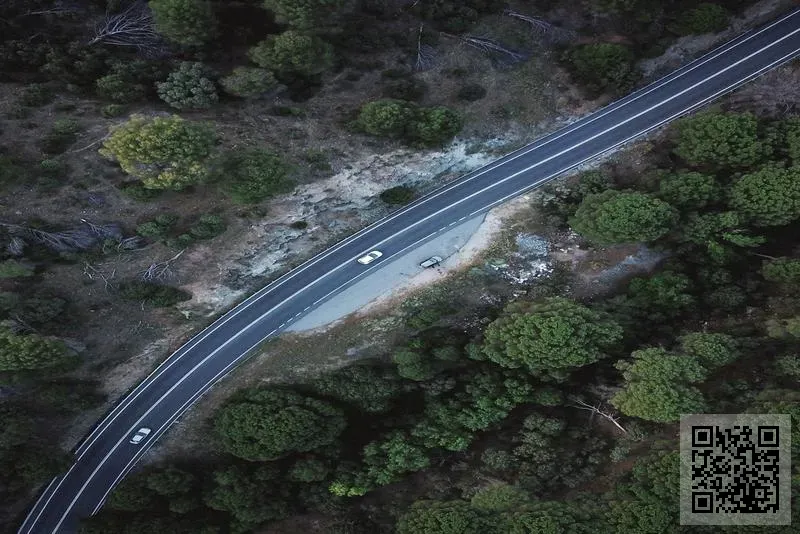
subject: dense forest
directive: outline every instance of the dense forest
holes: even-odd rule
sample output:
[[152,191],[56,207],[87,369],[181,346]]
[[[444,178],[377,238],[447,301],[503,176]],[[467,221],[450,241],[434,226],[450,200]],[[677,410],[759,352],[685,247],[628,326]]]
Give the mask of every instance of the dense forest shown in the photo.
[[[480,309],[482,321],[464,324],[466,305],[451,300],[410,306],[400,342],[389,354],[291,385],[243,389],[232,396],[206,425],[213,460],[181,458],[134,473],[113,492],[101,514],[82,525],[83,532],[293,532],[296,517],[318,517],[324,532],[470,533],[735,531],[728,528],[678,528],[676,423],[681,413],[789,412],[796,419],[800,360],[798,221],[800,213],[800,125],[795,105],[778,95],[755,106],[723,106],[682,120],[658,137],[645,174],[634,176],[593,170],[547,189],[538,208],[544,226],[559,232],[571,227],[592,248],[643,242],[667,258],[656,272],[629,280],[608,295],[584,300],[569,298],[569,275],[555,276],[518,300]],[[172,273],[176,260],[269,213],[270,200],[330,174],[337,154],[321,150],[300,125],[324,121],[323,137],[343,136],[380,151],[398,147],[419,151],[440,149],[480,121],[471,108],[499,96],[487,81],[544,58],[585,101],[605,102],[653,79],[639,69],[640,61],[660,56],[679,37],[723,31],[751,2],[617,1],[278,0],[215,2],[205,0],[7,1],[0,3],[2,116],[0,144],[0,405],[3,522],[12,531],[39,486],[70,463],[57,438],[87,414],[101,414],[108,401],[99,382],[115,364],[135,356],[146,341],[140,325],[153,321],[152,334],[208,324],[206,319],[190,322],[174,307],[193,298]],[[284,146],[242,128],[236,121],[255,108],[271,117]],[[484,73],[440,66],[451,51],[480,58]],[[387,209],[407,202],[421,192],[401,185],[378,196]],[[497,104],[488,112],[501,128],[525,115],[513,106]],[[333,96],[329,116],[310,114],[314,101]],[[261,277],[241,284],[253,290],[267,282]],[[290,227],[301,233],[309,223],[298,218]],[[443,96],[438,81],[454,88]]]

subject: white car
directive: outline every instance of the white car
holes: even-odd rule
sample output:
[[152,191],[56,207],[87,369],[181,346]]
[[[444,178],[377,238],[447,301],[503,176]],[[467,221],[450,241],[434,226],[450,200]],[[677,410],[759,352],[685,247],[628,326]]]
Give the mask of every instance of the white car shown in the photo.
[[358,262],[364,265],[366,265],[372,262],[383,255],[381,251],[374,250],[357,259]]
[[144,439],[151,433],[151,429],[146,427],[142,427],[134,434],[130,440],[130,444],[138,444]]

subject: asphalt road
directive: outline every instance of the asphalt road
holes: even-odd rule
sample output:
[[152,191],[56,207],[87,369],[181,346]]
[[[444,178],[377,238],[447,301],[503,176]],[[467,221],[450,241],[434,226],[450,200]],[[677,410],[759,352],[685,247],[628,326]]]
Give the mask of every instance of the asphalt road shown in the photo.
[[[358,232],[260,290],[189,341],[159,367],[108,414],[76,450],[74,465],[47,486],[20,528],[19,533],[75,532],[78,518],[97,512],[109,493],[145,452],[194,401],[245,358],[249,351],[322,302],[397,255],[405,254],[441,231],[520,194],[600,154],[633,139],[721,95],[800,53],[800,9],[757,31],[751,31],[660,80],[584,118],[446,186]],[[375,248],[384,252],[384,256],[368,266],[357,264],[354,259]],[[128,442],[138,427],[150,427],[154,431],[137,446]]]

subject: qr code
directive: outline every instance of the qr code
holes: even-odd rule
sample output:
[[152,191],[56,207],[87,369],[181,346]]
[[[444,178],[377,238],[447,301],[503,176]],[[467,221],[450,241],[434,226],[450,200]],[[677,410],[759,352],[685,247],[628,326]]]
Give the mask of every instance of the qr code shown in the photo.
[[681,524],[754,525],[781,525],[790,523],[790,416],[773,414],[700,414],[682,417],[681,422]]

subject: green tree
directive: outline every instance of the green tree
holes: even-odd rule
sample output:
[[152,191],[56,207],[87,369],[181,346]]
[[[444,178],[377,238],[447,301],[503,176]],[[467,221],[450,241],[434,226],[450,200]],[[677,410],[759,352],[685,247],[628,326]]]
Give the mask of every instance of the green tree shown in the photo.
[[765,280],[776,283],[785,284],[797,284],[800,280],[800,259],[784,257],[779,257],[764,262],[762,266],[761,273]]
[[635,68],[635,57],[632,51],[626,46],[614,43],[579,44],[564,54],[564,60],[573,77],[588,90],[593,93],[602,93],[607,91],[615,93],[624,91],[632,86],[637,80],[639,75]]
[[237,466],[228,467],[214,472],[213,477],[213,485],[204,498],[204,502],[212,509],[228,512],[238,521],[244,525],[252,528],[264,522],[277,520],[286,517],[289,512],[289,507],[283,496],[275,492],[277,472],[272,466],[255,464],[257,466],[245,468]]
[[34,268],[29,265],[13,259],[7,259],[0,262],[0,279],[30,277],[34,275]]
[[321,27],[334,25],[336,21],[345,13],[354,7],[354,2],[350,0],[264,0],[264,7],[274,13],[278,21],[297,29],[306,30],[315,30]]
[[417,501],[400,517],[396,526],[397,534],[482,534],[486,532],[487,525],[482,519],[481,515],[467,503],[463,501]]
[[192,185],[206,180],[211,174],[216,136],[213,130],[207,125],[188,122],[177,116],[148,119],[140,115],[133,115],[127,122],[114,129],[99,151],[101,155],[117,161],[125,172],[142,180],[145,187],[151,189],[165,189],[180,190]]
[[429,108],[422,108],[417,111],[413,120],[409,125],[409,136],[415,141],[427,146],[439,146],[451,140],[454,136],[460,132],[463,126],[463,121],[458,113],[446,107],[440,106]]
[[195,46],[202,45],[211,40],[216,34],[216,22],[211,4],[208,0],[150,0],[149,6],[153,14],[157,32],[180,45]]
[[725,8],[717,4],[711,3],[700,3],[695,7],[685,12],[681,17],[676,27],[679,33],[686,35],[691,34],[701,34],[721,31],[727,27],[730,14]]
[[391,205],[403,205],[412,201],[416,196],[416,191],[413,187],[402,185],[383,190],[380,195],[380,199],[384,202]]
[[294,452],[304,452],[332,443],[344,429],[346,425],[344,414],[338,409],[325,402],[282,389],[256,388],[241,391],[216,413],[214,422],[215,430],[222,446],[226,451],[238,457],[253,461],[275,460]]
[[435,369],[427,355],[419,351],[405,348],[395,351],[392,355],[392,361],[396,364],[398,375],[409,380],[420,381],[424,381],[429,379],[435,375]]
[[530,495],[524,490],[518,487],[504,482],[492,484],[481,489],[473,495],[470,501],[472,508],[487,512],[506,512],[520,509],[523,505],[527,504],[531,499]]
[[414,107],[410,103],[398,100],[384,99],[370,102],[362,106],[356,122],[359,128],[368,134],[385,137],[400,137],[404,136],[415,115]]
[[156,307],[167,307],[172,306],[180,302],[192,299],[191,294],[185,291],[175,287],[141,280],[132,280],[120,284],[119,291],[122,298],[133,301],[141,302],[148,305]]
[[611,403],[624,414],[658,422],[670,422],[677,421],[682,413],[695,413],[702,412],[706,406],[703,396],[692,384],[704,381],[709,373],[696,358],[684,355],[672,354],[661,348],[648,348],[632,352],[633,362],[621,361],[617,363],[617,368],[621,370],[625,379],[625,387],[611,399]]
[[171,496],[189,493],[194,488],[196,477],[190,473],[174,466],[169,466],[146,475],[145,485],[152,491],[164,496]]
[[112,72],[96,80],[95,85],[97,93],[100,97],[118,103],[128,103],[142,100],[147,94],[147,88],[145,85],[126,78],[120,74]]
[[700,215],[696,214],[691,215],[680,231],[682,240],[705,247],[709,258],[717,264],[723,264],[729,262],[734,256],[736,247],[758,247],[766,241],[763,236],[754,235],[748,230],[744,216],[734,211],[708,213]]
[[695,304],[695,298],[689,293],[692,288],[691,280],[685,275],[669,271],[663,271],[653,275],[638,277],[631,280],[625,294],[610,300],[609,304],[612,310],[623,319],[632,322],[632,326],[645,321],[655,324],[664,323],[671,323],[674,319],[691,310]]
[[513,368],[524,367],[534,375],[546,375],[561,380],[571,369],[590,364],[605,356],[605,351],[614,346],[622,337],[622,328],[604,314],[563,298],[555,297],[536,303],[532,303],[519,311],[513,305],[508,307],[504,315],[488,325],[484,333],[483,353],[492,361],[504,367]]
[[692,211],[700,209],[720,199],[722,191],[720,185],[713,176],[703,174],[695,172],[681,172],[665,176],[659,183],[658,197],[681,211]]
[[800,218],[800,167],[791,167],[786,169],[770,165],[752,173],[747,174],[735,181],[731,189],[730,200],[731,207],[745,215],[755,226],[781,226]]
[[401,391],[401,385],[395,375],[378,366],[356,364],[322,375],[308,385],[314,393],[348,403],[367,413],[379,413],[387,411],[391,406],[392,401]]
[[388,484],[396,481],[406,474],[427,468],[430,464],[430,457],[428,452],[420,446],[416,445],[409,435],[396,429],[381,439],[370,443],[363,448],[363,461],[366,467],[366,474],[371,483],[379,486]]
[[109,496],[106,504],[110,509],[122,511],[140,511],[150,509],[155,503],[155,494],[146,486],[147,478],[141,474],[137,474],[126,478],[115,488]]
[[180,63],[177,69],[170,73],[166,81],[156,83],[158,96],[173,108],[180,109],[206,109],[219,102],[215,83],[209,78],[209,74],[205,66],[199,62],[184,62]]
[[221,186],[231,197],[235,202],[243,204],[257,203],[276,195],[291,191],[294,186],[294,182],[289,176],[291,169],[278,153],[264,149],[254,148],[229,153],[224,164],[224,181]]
[[603,532],[601,526],[591,512],[591,507],[569,501],[563,502],[554,502],[540,501],[526,504],[508,512],[503,518],[502,529],[503,534],[599,534]]
[[716,333],[695,332],[683,335],[679,339],[681,352],[686,355],[696,359],[702,365],[709,370],[713,370],[717,368],[731,363],[738,358],[739,354],[737,341],[732,337],[726,334]]
[[227,93],[236,96],[244,98],[257,98],[273,91],[278,87],[278,83],[271,71],[265,69],[239,66],[235,68],[232,73],[220,80],[220,83]]
[[672,227],[678,218],[675,209],[665,202],[647,194],[638,192],[610,190],[603,193],[588,195],[583,201],[573,217],[569,221],[574,230],[590,240],[602,245],[632,242],[646,242],[653,241],[665,235]]
[[72,365],[76,363],[76,359],[69,355],[66,345],[62,341],[46,338],[34,333],[22,335],[14,333],[8,326],[0,324],[0,371],[14,371],[35,370]]
[[289,478],[295,481],[308,483],[321,481],[325,479],[331,471],[326,462],[315,458],[303,458],[294,463],[289,471]]
[[290,30],[280,34],[270,37],[259,43],[248,52],[249,58],[259,66],[272,71],[277,75],[297,75],[308,77],[318,75],[330,68],[333,62],[333,49],[330,45],[318,37],[296,31]]
[[749,167],[758,163],[769,157],[771,150],[770,144],[759,137],[759,124],[757,119],[752,113],[721,113],[705,112],[679,121],[676,125],[678,137],[675,153],[690,164],[714,167]]

